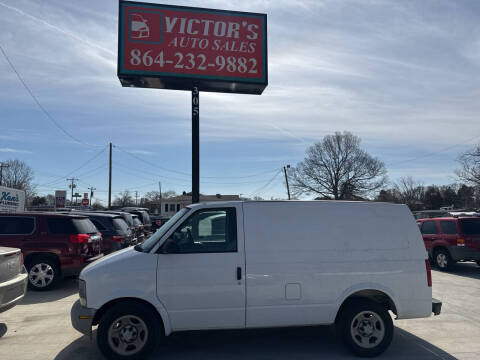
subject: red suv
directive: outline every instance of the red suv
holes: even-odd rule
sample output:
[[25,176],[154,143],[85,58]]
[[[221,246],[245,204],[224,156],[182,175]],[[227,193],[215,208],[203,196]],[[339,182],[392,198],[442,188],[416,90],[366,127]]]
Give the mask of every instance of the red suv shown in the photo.
[[427,250],[430,258],[437,267],[442,270],[447,270],[456,262],[463,260],[468,261],[476,261],[480,266],[480,217],[461,217],[459,218],[447,217],[423,219],[417,220]]
[[103,256],[101,249],[102,241],[101,235],[93,224],[87,217],[75,215],[48,213],[25,212],[12,214],[0,214],[0,246],[20,248],[24,256],[24,261],[27,268],[30,288],[37,290],[47,290],[55,286],[59,279],[66,276],[78,275],[83,267],[89,263]]

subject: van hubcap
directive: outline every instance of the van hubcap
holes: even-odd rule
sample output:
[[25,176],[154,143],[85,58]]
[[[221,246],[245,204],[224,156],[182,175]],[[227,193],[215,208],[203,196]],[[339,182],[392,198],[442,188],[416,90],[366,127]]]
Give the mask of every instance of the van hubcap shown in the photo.
[[127,315],[117,318],[111,325],[108,332],[108,341],[111,348],[114,352],[120,355],[132,355],[142,350],[146,343],[148,338],[148,330],[146,325],[143,320],[136,316],[132,315]]
[[54,277],[54,271],[52,267],[48,264],[42,263],[33,265],[29,272],[29,277],[30,283],[36,287],[42,288],[47,286],[53,281]]
[[372,311],[362,311],[354,317],[351,323],[350,330],[351,335],[355,343],[362,348],[372,348],[379,345],[385,336],[385,329],[384,322],[378,314]]
[[445,268],[447,266],[448,262],[448,260],[445,254],[441,253],[437,254],[437,265],[441,268]]

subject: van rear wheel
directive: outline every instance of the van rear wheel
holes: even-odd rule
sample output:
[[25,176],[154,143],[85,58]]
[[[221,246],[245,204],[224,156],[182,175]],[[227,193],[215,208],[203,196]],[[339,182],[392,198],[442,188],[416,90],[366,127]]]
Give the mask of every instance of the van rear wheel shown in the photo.
[[141,303],[133,302],[122,302],[107,310],[100,320],[97,335],[97,343],[103,355],[109,359],[145,359],[155,348],[161,333],[161,328],[157,318],[148,307]]
[[387,310],[383,305],[372,301],[359,299],[350,303],[344,310],[340,320],[342,339],[354,354],[361,357],[373,357],[382,353],[387,349],[391,342],[393,337],[393,323],[390,315]]

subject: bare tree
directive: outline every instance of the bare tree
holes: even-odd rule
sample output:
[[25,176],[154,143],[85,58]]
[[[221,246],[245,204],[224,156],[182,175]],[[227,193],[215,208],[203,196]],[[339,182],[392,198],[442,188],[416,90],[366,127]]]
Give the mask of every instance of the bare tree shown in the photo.
[[480,145],[477,145],[475,148],[469,151],[462,153],[457,160],[461,164],[461,169],[456,170],[456,174],[460,179],[469,183],[472,185],[480,186]]
[[3,168],[1,185],[25,191],[27,199],[32,198],[35,194],[35,187],[32,182],[34,177],[32,169],[24,162],[20,160],[14,159],[16,160],[8,160],[3,163],[7,166]]
[[411,210],[417,210],[423,207],[424,189],[424,185],[420,182],[411,177],[402,177],[395,183],[393,189],[395,196],[399,199],[401,203],[408,205]]
[[316,143],[307,149],[304,161],[300,162],[291,172],[293,176],[292,188],[295,195],[310,194],[318,194],[322,198],[332,198],[336,200],[353,199],[368,196],[373,192],[383,187],[386,181],[386,170],[384,164],[378,159],[373,157],[360,148],[360,138],[348,132],[334,134],[325,136],[321,142]]
[[132,196],[129,190],[125,190],[123,191],[118,194],[113,202],[113,205],[117,207],[131,206],[134,205],[134,201]]

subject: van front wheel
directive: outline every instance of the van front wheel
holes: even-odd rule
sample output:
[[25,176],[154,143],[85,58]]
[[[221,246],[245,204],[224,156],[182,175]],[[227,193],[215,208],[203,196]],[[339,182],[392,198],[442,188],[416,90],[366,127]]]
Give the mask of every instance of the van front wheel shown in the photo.
[[100,349],[104,356],[109,359],[144,359],[154,350],[161,333],[161,328],[156,317],[148,307],[140,303],[130,302],[126,302],[118,304],[107,310],[100,320],[97,335],[97,342]]
[[352,301],[345,309],[340,323],[343,340],[353,353],[362,357],[371,357],[376,356],[382,353],[387,349],[391,342],[393,337],[393,323],[390,315],[385,307],[381,304],[365,300],[360,300],[356,301]]

